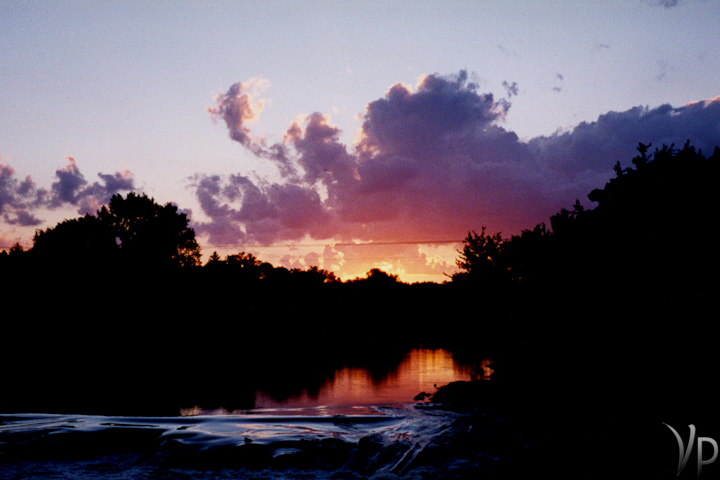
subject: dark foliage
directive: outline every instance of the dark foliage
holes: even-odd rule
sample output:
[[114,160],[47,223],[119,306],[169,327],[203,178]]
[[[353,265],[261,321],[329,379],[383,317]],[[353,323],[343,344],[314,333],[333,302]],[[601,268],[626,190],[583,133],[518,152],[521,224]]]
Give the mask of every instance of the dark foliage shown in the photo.
[[389,287],[404,284],[399,279],[398,275],[388,273],[378,268],[373,268],[367,272],[365,277],[361,278],[359,277],[348,281],[348,283],[370,287]]
[[119,195],[113,196],[108,205],[103,207],[95,214],[65,221],[52,228],[36,231],[32,255],[41,263],[66,264],[112,268],[160,269],[199,266],[200,249],[195,239],[195,231],[189,227],[186,214],[178,212],[178,207],[170,203],[162,206],[149,197],[130,192],[125,198]]
[[[666,378],[685,378],[685,387],[709,384],[701,379],[719,363],[711,357],[710,336],[702,336],[717,285],[718,254],[710,228],[716,222],[717,202],[713,183],[718,177],[719,148],[708,158],[689,145],[656,149],[641,144],[632,168],[616,167],[614,179],[588,196],[595,208],[585,208],[578,202],[543,223],[510,238],[482,231],[469,233],[457,262],[462,271],[448,284],[407,285],[393,275],[374,268],[364,277],[341,283],[333,273],[313,266],[305,270],[275,267],[244,251],[222,258],[214,252],[203,267],[198,266],[199,250],[185,216],[172,205],[160,206],[144,196],[117,197],[97,214],[69,220],[36,234],[34,247],[26,252],[18,245],[0,255],[0,266],[6,302],[23,307],[24,316],[4,315],[0,323],[4,338],[14,339],[0,354],[9,394],[0,399],[0,411],[31,407],[61,411],[76,408],[105,412],[147,408],[151,402],[170,415],[180,406],[204,405],[242,408],[252,404],[254,387],[263,382],[290,396],[307,384],[318,385],[342,365],[392,364],[398,353],[420,345],[497,358],[495,380],[516,399],[532,398],[564,409],[592,398],[612,403],[615,394],[644,390],[663,399]],[[669,362],[670,353],[683,356],[682,361]],[[697,367],[685,372],[683,363]],[[669,318],[676,327],[664,327]]]
[[666,145],[649,155],[649,146],[639,144],[639,154],[633,161],[634,168],[623,169],[617,164],[614,177],[603,188],[592,191],[587,198],[598,205],[587,210],[577,201],[571,210],[563,209],[550,219],[550,230],[543,223],[507,240],[499,234],[487,235],[484,228],[480,234],[470,232],[457,264],[463,271],[453,276],[453,282],[464,283],[469,281],[478,286],[521,284],[526,288],[575,293],[653,295],[663,292],[704,291],[708,289],[707,273],[718,268],[718,253],[708,232],[717,217],[717,198],[714,184],[720,164],[720,148],[709,159],[687,143],[681,150]]
[[463,271],[452,276],[454,282],[470,282],[480,287],[493,289],[497,286],[504,284],[510,280],[509,268],[506,264],[505,247],[507,242],[502,237],[500,232],[493,235],[485,235],[486,227],[482,227],[480,234],[474,231],[469,233],[465,240],[465,245],[456,263]]

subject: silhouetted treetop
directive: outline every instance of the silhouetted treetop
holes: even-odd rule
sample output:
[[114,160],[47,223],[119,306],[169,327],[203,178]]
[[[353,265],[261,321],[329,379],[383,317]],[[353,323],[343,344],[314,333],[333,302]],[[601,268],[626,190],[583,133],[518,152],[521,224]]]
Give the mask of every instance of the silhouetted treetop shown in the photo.
[[54,227],[50,227],[45,230],[36,230],[34,238],[34,244],[31,250],[33,257],[44,264],[53,263],[74,263],[79,265],[90,264],[99,265],[117,260],[118,245],[111,231],[95,216],[88,214],[83,217],[65,220]]
[[453,281],[470,281],[474,283],[480,283],[490,286],[509,280],[509,266],[505,264],[504,250],[506,243],[500,232],[491,235],[485,234],[487,228],[483,226],[479,235],[476,231],[469,232],[464,241],[464,246],[456,263],[461,271],[452,276]]
[[185,213],[178,212],[178,207],[170,203],[162,206],[146,195],[131,192],[125,197],[114,195],[107,206],[103,206],[96,214],[64,221],[54,227],[44,230],[37,230],[34,239],[33,254],[44,261],[64,260],[73,262],[101,264],[131,267],[189,267],[199,265],[200,249]]
[[9,249],[0,251],[0,275],[4,276],[8,274],[12,276],[16,270],[22,268],[23,262],[27,257],[28,251],[27,253],[19,242],[15,242]]
[[388,273],[378,268],[373,268],[367,272],[364,278],[359,277],[349,281],[346,283],[358,283],[373,286],[385,286],[402,284],[398,275]]
[[531,281],[542,288],[606,291],[616,289],[631,289],[648,293],[679,289],[697,289],[708,285],[704,275],[719,268],[718,250],[710,230],[716,221],[718,208],[717,186],[720,164],[720,149],[716,147],[712,156],[707,158],[688,143],[681,149],[665,146],[650,153],[650,145],[638,144],[639,155],[632,160],[633,167],[621,168],[619,161],[615,168],[615,176],[601,189],[595,189],[587,197],[598,205],[588,210],[577,200],[572,209],[564,209],[550,218],[551,230],[541,224],[506,241],[499,233],[492,235],[470,232],[457,262],[462,271],[452,277],[454,282],[471,280],[487,285],[506,284],[511,281]]
[[260,261],[253,253],[241,252],[235,254],[227,255],[223,260],[217,252],[213,252],[203,268],[205,278],[210,279],[215,282],[223,282],[230,284],[256,285],[260,283],[267,286],[300,286],[304,287],[323,284],[340,282],[334,273],[316,266],[312,266],[304,270],[299,268],[290,269],[280,266],[276,267],[269,263]]

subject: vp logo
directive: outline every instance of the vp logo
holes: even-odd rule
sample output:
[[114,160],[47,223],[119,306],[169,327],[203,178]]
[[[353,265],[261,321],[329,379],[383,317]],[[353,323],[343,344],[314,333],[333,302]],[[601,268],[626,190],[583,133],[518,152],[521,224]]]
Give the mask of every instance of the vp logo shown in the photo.
[[[701,475],[703,465],[710,465],[718,458],[718,444],[714,439],[707,437],[698,437],[697,450],[697,477]],[[689,458],[695,440],[696,430],[694,425],[689,425],[690,433],[688,441],[687,449],[685,449],[683,442],[677,431],[667,424],[663,423],[670,429],[677,439],[679,455],[678,458],[678,476],[684,470]],[[712,458],[708,460],[703,460],[703,443],[707,442],[713,445],[714,451]]]

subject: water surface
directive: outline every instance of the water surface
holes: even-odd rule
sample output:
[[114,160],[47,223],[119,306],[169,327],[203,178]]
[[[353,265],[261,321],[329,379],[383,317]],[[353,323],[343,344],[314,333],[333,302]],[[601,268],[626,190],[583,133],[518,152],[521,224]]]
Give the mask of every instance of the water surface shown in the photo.
[[[305,388],[295,394],[287,395],[278,395],[270,389],[259,388],[255,393],[254,404],[256,412],[279,412],[283,414],[316,415],[347,414],[347,415],[376,414],[375,406],[393,406],[415,402],[420,393],[434,394],[439,387],[455,381],[466,381],[475,378],[489,379],[490,369],[481,367],[489,360],[484,360],[476,365],[461,363],[455,360],[449,351],[441,349],[429,349],[417,348],[408,352],[396,366],[384,366],[380,373],[369,368],[346,366],[325,377],[319,382],[312,382],[318,386]],[[181,411],[181,415],[214,414],[225,414],[233,412],[220,408],[205,408],[201,405],[185,407]],[[248,413],[248,409],[233,411],[237,413]]]
[[256,409],[290,408],[317,409],[322,407],[339,408],[360,407],[374,405],[392,405],[413,402],[415,397],[422,392],[434,393],[437,387],[456,381],[470,380],[476,369],[474,366],[461,364],[454,360],[451,353],[445,350],[413,349],[405,356],[396,369],[379,378],[375,378],[367,368],[346,367],[338,371],[333,377],[326,380],[317,393],[310,394],[306,391],[301,394],[287,399],[277,400],[266,392],[258,391],[255,398]]

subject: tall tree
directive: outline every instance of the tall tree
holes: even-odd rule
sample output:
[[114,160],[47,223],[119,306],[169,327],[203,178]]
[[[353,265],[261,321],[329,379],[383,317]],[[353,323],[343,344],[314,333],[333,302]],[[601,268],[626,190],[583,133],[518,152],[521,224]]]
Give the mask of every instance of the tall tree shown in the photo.
[[178,207],[169,202],[162,206],[144,194],[140,195],[130,192],[125,199],[119,195],[113,196],[107,207],[102,207],[98,214],[99,220],[114,234],[116,241],[124,256],[150,264],[161,264],[183,266],[196,266],[200,264],[200,249],[196,241],[194,230],[189,227],[189,222],[185,213],[178,212]]
[[510,271],[503,254],[506,241],[499,232],[492,235],[486,234],[486,227],[482,227],[480,234],[475,231],[469,232],[464,241],[464,246],[456,263],[462,271],[453,275],[453,281],[466,281],[490,287],[500,286],[510,280]]
[[119,195],[113,196],[108,205],[101,208],[96,214],[65,221],[52,228],[36,231],[32,253],[42,262],[53,262],[60,261],[99,266],[104,265],[158,268],[195,266],[200,264],[200,248],[185,213],[178,212],[178,207],[170,203],[162,206],[144,194],[140,195],[131,192],[124,198]]

